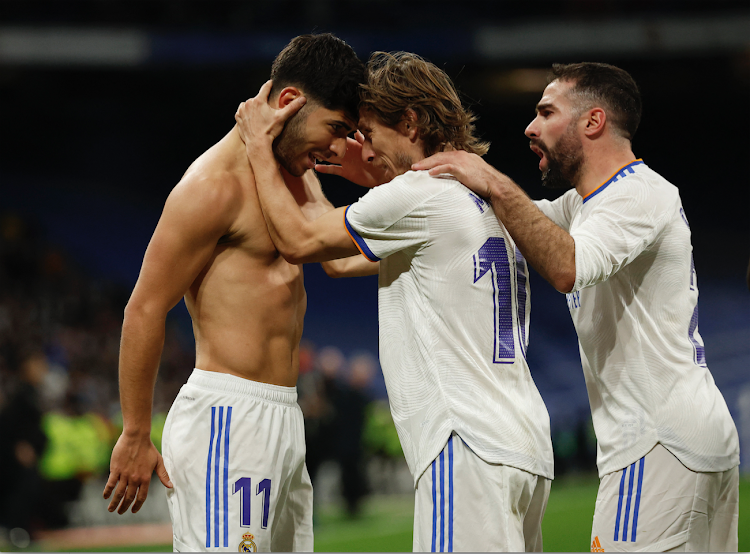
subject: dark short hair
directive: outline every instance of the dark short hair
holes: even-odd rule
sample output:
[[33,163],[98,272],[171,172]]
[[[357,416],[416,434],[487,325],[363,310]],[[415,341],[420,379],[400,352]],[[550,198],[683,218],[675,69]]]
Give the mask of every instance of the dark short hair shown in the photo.
[[560,80],[574,83],[572,90],[575,102],[582,111],[597,106],[603,108],[618,134],[631,141],[635,135],[641,119],[642,104],[639,90],[633,78],[624,70],[609,64],[588,62],[569,64],[553,64],[548,81]]
[[456,149],[483,155],[488,151],[489,143],[480,140],[475,134],[475,115],[464,106],[449,76],[437,66],[415,54],[404,52],[374,52],[367,63],[368,80],[361,90],[361,108],[371,111],[385,125],[395,127],[401,120],[409,108],[415,111],[417,118],[415,124],[423,141],[425,155],[429,156],[449,145]]
[[358,118],[358,91],[360,84],[365,81],[365,71],[364,64],[348,44],[330,33],[298,35],[279,53],[272,65],[271,77],[273,81],[272,94],[280,92],[284,87],[293,86],[300,88],[310,102],[314,102],[328,109],[335,110],[343,109],[355,122]]

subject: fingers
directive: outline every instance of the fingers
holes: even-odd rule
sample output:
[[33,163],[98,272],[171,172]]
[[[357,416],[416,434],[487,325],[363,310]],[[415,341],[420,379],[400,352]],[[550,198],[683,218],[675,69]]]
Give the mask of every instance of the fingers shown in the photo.
[[117,508],[120,502],[124,495],[127,488],[127,483],[121,478],[118,483],[108,507],[108,512],[114,512]]
[[240,111],[242,110],[245,105],[245,102],[241,102],[238,107],[235,114],[235,120],[238,121],[241,119],[240,115]]
[[287,119],[293,115],[303,107],[307,101],[306,97],[300,96],[291,101],[291,102],[282,108],[278,110],[278,116],[283,120]]
[[362,142],[359,142],[359,141],[349,137],[347,137],[347,150],[350,148],[356,148],[356,152],[361,152],[362,146]]
[[[137,513],[147,498],[150,482],[151,481],[147,481],[139,487],[132,509],[132,513]],[[122,513],[127,510],[127,505],[125,507]]]
[[164,486],[168,488],[173,488],[173,485],[170,479],[161,454],[158,454],[156,469],[156,473],[158,477]]
[[262,101],[267,102],[272,88],[273,83],[272,80],[268,80],[260,89],[257,97],[261,99]]
[[[120,515],[124,514],[128,509],[135,499],[139,489],[144,487],[144,485],[140,485],[140,487],[134,483],[129,483],[126,490],[123,491],[124,495],[117,511]],[[118,486],[118,489],[115,494],[121,494]],[[146,493],[148,488],[146,483]],[[144,482],[148,483],[148,481]]]
[[443,164],[445,165],[441,165],[433,167],[428,171],[429,175],[434,176],[447,173],[452,175],[458,178],[458,174],[454,166],[447,164]]
[[103,494],[104,499],[108,499],[113,490],[117,484],[119,478],[118,473],[114,472],[110,472],[109,477],[104,489]]
[[343,170],[342,166],[338,165],[330,164],[316,164],[314,168],[316,172],[320,173],[333,175],[337,175],[341,176]]
[[365,139],[363,134],[358,130],[356,130],[354,135],[354,139],[361,145],[363,144]]
[[[113,513],[116,509],[119,514],[124,514],[135,499],[135,504],[133,504],[133,513],[137,512],[146,500],[149,488],[150,478],[127,481],[121,476],[120,481],[115,480],[116,488],[112,482],[112,475],[105,488],[104,497],[108,499],[114,487],[114,493],[108,506],[108,511]],[[165,476],[166,471],[163,467]]]

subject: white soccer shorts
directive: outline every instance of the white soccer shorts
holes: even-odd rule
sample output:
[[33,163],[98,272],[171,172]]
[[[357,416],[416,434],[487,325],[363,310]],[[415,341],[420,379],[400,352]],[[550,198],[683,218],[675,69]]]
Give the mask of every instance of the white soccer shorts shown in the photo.
[[738,467],[723,472],[709,473],[693,472],[687,468],[666,448],[658,443],[646,456],[622,470],[605,475],[601,480],[597,497],[591,537],[591,552],[626,551],[667,551],[736,552],[738,548],[739,474]]
[[166,489],[172,524],[175,551],[313,551],[312,505],[312,487],[305,463],[305,451],[303,417],[297,402],[297,389],[260,383],[229,375],[195,369],[175,400],[166,419],[162,443],[163,458],[174,488]]
[[479,458],[454,432],[440,454],[418,480],[415,501],[413,551],[447,552],[465,551],[542,551],[542,533],[541,524],[550,490],[550,480],[509,466],[488,463]]

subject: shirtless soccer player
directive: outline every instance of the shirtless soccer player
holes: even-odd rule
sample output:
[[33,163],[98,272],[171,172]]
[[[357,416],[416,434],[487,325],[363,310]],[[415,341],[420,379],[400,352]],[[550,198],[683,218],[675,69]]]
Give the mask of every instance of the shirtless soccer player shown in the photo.
[[530,307],[527,265],[510,237],[488,205],[453,178],[434,178],[423,172],[408,171],[411,163],[444,148],[460,148],[484,154],[488,147],[473,135],[473,116],[464,109],[450,79],[438,68],[415,55],[375,53],[368,64],[368,83],[363,89],[359,126],[364,136],[350,145],[342,167],[320,166],[320,171],[337,172],[361,184],[381,184],[349,207],[337,209],[312,222],[304,217],[273,164],[271,146],[285,116],[297,106],[274,111],[266,103],[270,83],[237,112],[257,182],[259,197],[274,243],[291,263],[323,260],[360,252],[370,260],[380,260],[379,283],[380,356],[393,416],[416,489],[413,545],[415,551],[521,551],[542,549],[541,524],[553,472],[548,413],[531,377],[525,358]]
[[600,482],[591,535],[592,551],[737,551],[739,438],[726,404],[707,367],[704,346],[698,330],[698,284],[692,256],[691,233],[677,188],[633,155],[631,142],[642,114],[639,90],[630,75],[616,67],[596,62],[553,66],[552,78],[537,106],[537,116],[525,129],[546,184],[571,188],[556,200],[533,203],[514,182],[478,157],[459,152],[441,153],[415,166],[435,173],[450,172],[492,202],[493,209],[531,263],[558,291],[567,293],[568,305],[578,334],[581,358],[597,439]]
[[[240,136],[236,127],[192,164],[168,198],[145,255],[141,273],[124,314],[120,359],[120,395],[125,428],[113,451],[104,498],[112,497],[108,510],[124,513],[132,503],[135,513],[146,499],[150,479],[154,469],[167,490],[176,551],[313,550],[312,489],[306,468],[302,414],[296,402],[298,348],[306,305],[301,266],[286,261],[274,247],[261,212],[254,177]],[[364,77],[364,65],[349,46],[331,35],[308,35],[295,38],[277,57],[271,70],[276,86],[271,95],[274,106],[282,106],[304,94],[310,101],[290,122],[274,145],[275,157],[261,163],[281,164],[293,203],[311,219],[333,208],[325,200],[312,168],[316,159],[343,158],[347,134],[355,130],[358,88]],[[170,409],[163,435],[163,459],[149,439],[153,390],[164,339],[166,314],[184,296],[193,323],[196,346],[196,367]],[[370,272],[374,269],[357,260],[347,270]]]

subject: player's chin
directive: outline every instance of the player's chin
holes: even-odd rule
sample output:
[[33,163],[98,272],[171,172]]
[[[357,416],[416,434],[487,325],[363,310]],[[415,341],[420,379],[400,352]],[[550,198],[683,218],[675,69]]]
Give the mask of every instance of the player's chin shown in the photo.
[[307,162],[305,157],[305,161],[301,162],[295,162],[284,167],[285,170],[291,175],[295,177],[300,177],[304,175],[306,171],[312,168]]

